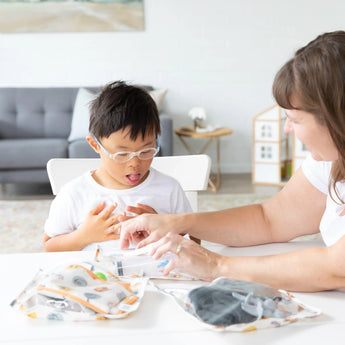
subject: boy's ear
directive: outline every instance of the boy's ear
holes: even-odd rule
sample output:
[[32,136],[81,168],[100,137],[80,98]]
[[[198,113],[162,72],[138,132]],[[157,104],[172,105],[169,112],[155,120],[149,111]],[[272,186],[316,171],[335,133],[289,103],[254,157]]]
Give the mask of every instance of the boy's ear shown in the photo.
[[87,141],[91,147],[95,152],[99,154],[100,153],[99,151],[100,149],[97,143],[93,137],[91,136],[93,135],[87,135],[86,138]]

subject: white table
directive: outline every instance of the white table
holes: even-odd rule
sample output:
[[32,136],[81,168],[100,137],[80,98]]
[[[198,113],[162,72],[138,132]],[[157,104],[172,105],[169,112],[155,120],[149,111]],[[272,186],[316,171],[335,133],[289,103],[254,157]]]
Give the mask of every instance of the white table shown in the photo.
[[[20,313],[13,310],[9,304],[32,278],[39,268],[45,268],[73,258],[92,258],[94,254],[85,252],[66,253],[9,254],[0,256],[0,272],[1,276],[0,295],[0,344],[103,344],[151,344],[178,345],[187,344],[210,345],[263,344],[267,345],[274,344],[314,344],[344,344],[345,316],[345,291],[335,291],[315,293],[295,293],[296,297],[307,304],[321,309],[323,313],[320,317],[288,325],[283,327],[262,330],[245,333],[217,332],[208,329],[183,311],[170,297],[161,294],[149,287],[138,310],[127,318],[119,320],[96,321],[86,322],[65,322],[31,319]],[[314,245],[314,242],[297,242],[293,243],[268,245],[245,248],[229,248],[222,246],[209,246],[219,252],[228,255],[262,255],[279,253]]]

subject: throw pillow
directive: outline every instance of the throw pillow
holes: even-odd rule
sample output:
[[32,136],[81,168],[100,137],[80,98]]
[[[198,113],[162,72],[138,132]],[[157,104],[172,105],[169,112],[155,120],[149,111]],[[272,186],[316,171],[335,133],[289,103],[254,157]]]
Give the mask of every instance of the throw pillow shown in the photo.
[[162,104],[164,100],[164,98],[168,90],[166,89],[157,89],[149,91],[149,93],[154,100],[157,106],[159,112],[161,110]]
[[80,139],[84,139],[88,135],[89,131],[89,127],[90,109],[91,103],[98,95],[84,88],[80,88],[77,95],[73,111],[71,126],[71,131],[67,141],[71,142]]

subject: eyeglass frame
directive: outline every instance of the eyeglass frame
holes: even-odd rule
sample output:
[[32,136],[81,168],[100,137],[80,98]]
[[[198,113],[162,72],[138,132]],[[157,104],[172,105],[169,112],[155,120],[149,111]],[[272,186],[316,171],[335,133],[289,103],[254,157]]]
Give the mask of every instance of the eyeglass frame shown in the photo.
[[[91,133],[91,135],[99,146],[106,154],[106,155],[117,163],[126,163],[128,162],[135,157],[139,157],[137,158],[141,160],[146,160],[153,159],[158,153],[160,149],[159,137],[156,138],[156,148],[152,147],[133,152],[129,151],[120,151],[112,154],[106,150],[94,134]],[[154,150],[154,154],[152,158],[143,159],[139,156],[142,151],[149,150],[147,149],[152,149]],[[129,158],[125,161],[120,161],[122,162],[117,161],[115,157],[119,154],[129,154]]]

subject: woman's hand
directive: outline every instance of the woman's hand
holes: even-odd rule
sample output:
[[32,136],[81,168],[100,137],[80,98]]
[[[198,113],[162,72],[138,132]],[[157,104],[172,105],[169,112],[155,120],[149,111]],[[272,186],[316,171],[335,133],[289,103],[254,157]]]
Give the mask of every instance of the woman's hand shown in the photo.
[[169,262],[163,271],[164,275],[168,275],[175,268],[181,269],[193,276],[206,281],[211,281],[221,275],[220,274],[218,268],[222,263],[225,258],[222,256],[206,249],[197,244],[193,241],[172,233],[168,233],[167,235],[157,242],[157,246],[154,246],[150,254],[155,259],[159,259],[164,254],[168,252],[176,253],[176,258]]
[[129,247],[130,241],[138,244],[137,248],[140,248],[157,241],[163,237],[169,232],[175,231],[179,234],[179,229],[176,220],[180,215],[162,215],[145,213],[129,220],[123,221],[125,217],[121,217],[118,219],[122,222],[115,226],[116,230],[120,231],[121,249],[125,249]]

